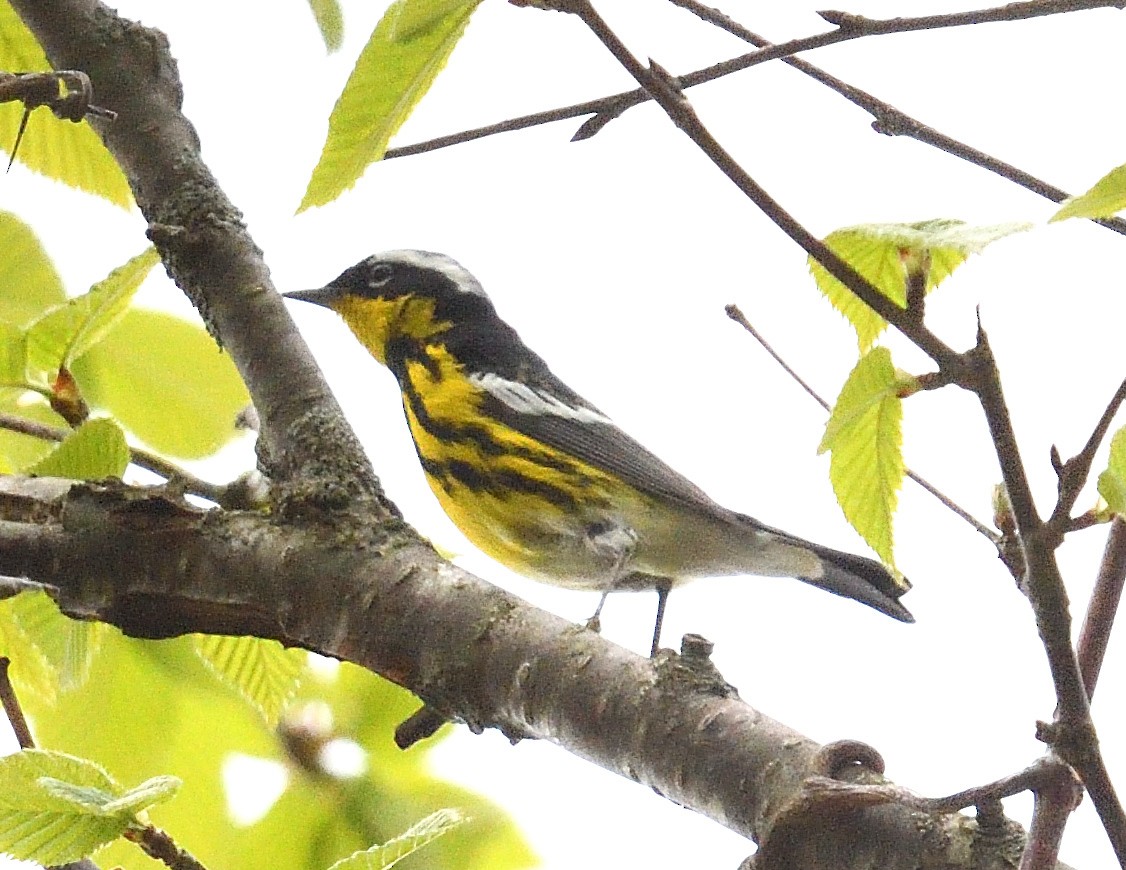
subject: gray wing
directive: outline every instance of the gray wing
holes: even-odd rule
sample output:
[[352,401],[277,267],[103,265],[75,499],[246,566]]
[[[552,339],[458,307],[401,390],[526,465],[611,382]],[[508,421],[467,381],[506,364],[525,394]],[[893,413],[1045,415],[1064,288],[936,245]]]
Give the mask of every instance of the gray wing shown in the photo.
[[717,504],[702,490],[658,458],[587,401],[553,377],[550,385],[542,381],[534,387],[490,373],[473,375],[472,379],[486,391],[486,412],[518,431],[625,481],[643,493],[672,500],[692,509],[731,519],[739,516]]

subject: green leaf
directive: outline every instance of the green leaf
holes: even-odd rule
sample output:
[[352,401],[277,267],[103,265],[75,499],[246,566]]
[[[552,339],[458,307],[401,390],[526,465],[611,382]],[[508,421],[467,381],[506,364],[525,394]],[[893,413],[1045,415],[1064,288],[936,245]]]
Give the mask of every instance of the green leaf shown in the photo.
[[[825,244],[898,306],[906,307],[906,264],[925,262],[929,253],[929,268],[926,285],[928,293],[955,270],[970,254],[979,252],[992,242],[1011,234],[1030,228],[1029,224],[1006,224],[987,226],[973,226],[952,219],[937,219],[909,224],[867,224],[836,230],[824,239]],[[856,329],[861,352],[866,352],[888,324],[811,256],[808,266],[819,289]]]
[[1116,431],[1110,442],[1110,452],[1107,468],[1098,476],[1097,489],[1112,511],[1120,515],[1126,515],[1126,426]]
[[84,295],[71,299],[47,313],[31,326],[28,333],[28,350],[29,366],[41,371],[53,372],[79,358],[104,338],[117,324],[124,315],[134,295],[153,267],[160,261],[155,249],[150,247],[110,273],[106,278],[96,284]]
[[18,393],[22,393],[27,367],[27,333],[20,327],[12,323],[0,320],[0,387],[16,387]]
[[[58,119],[46,108],[39,108],[31,113],[16,159],[31,169],[74,188],[100,196],[121,207],[130,208],[134,202],[125,176],[98,136],[86,121],[76,123]],[[41,47],[8,2],[0,2],[0,70],[19,72],[48,71],[51,67]],[[22,103],[11,102],[0,105],[0,149],[10,153],[23,112]]]
[[129,463],[130,451],[121,428],[113,420],[101,418],[88,420],[75,429],[55,450],[27,471],[33,475],[71,478],[78,480],[97,480],[111,477],[120,479]]
[[343,40],[343,15],[338,0],[309,0],[309,4],[319,29],[327,51],[332,54],[341,47]]
[[[6,430],[0,430],[0,467],[6,467],[8,472],[22,472],[54,450],[56,441],[43,439]],[[59,429],[68,429],[67,424],[56,412],[51,409],[43,398],[20,390],[0,390],[0,412]]]
[[231,361],[201,327],[164,312],[129,309],[115,329],[74,364],[72,371],[90,405],[103,409],[136,436],[157,451],[173,457],[196,459],[212,454],[236,435],[235,417],[251,400]]
[[1066,199],[1059,210],[1051,217],[1049,223],[1076,217],[1095,219],[1109,217],[1126,207],[1126,164],[1113,169],[1099,180],[1087,191],[1081,195]]
[[114,793],[117,787],[106,771],[92,762],[57,752],[25,750],[0,759],[0,851],[18,859],[31,860],[46,866],[58,865],[80,860],[121,835],[131,823],[118,817],[106,817],[58,794],[48,783],[61,781],[90,793],[94,790]]
[[389,141],[423,97],[447,61],[480,0],[397,0],[384,14],[360,56],[331,114],[327,139],[298,211],[330,202],[354,185],[368,165],[382,158]]
[[465,823],[467,819],[459,810],[447,808],[435,812],[413,825],[405,832],[381,845],[358,852],[332,865],[328,870],[386,870],[404,858]]
[[[65,301],[66,297],[62,282],[52,262],[32,229],[13,214],[0,211],[0,320],[25,328],[49,308]],[[0,43],[4,41],[3,26],[0,23]],[[5,14],[0,3],[0,20]],[[0,123],[0,131],[6,129]]]
[[887,348],[877,347],[861,358],[843,386],[826,427],[818,452],[831,451],[830,478],[838,501],[850,523],[887,564],[894,565],[892,521],[905,469],[902,454],[902,402],[898,396],[899,380]]
[[307,652],[297,649],[286,649],[279,642],[246,636],[192,635],[193,643],[197,653],[222,681],[232,687],[261,714],[269,725],[276,725],[281,714],[296,692],[305,668]]
[[10,659],[9,676],[24,706],[37,704],[51,706],[57,698],[58,678],[57,671],[51,664],[42,650],[13,614],[21,599],[45,593],[24,592],[17,596],[0,602],[0,654]]
[[53,698],[56,684],[63,692],[75,690],[85,684],[93,661],[104,639],[113,630],[103,623],[74,620],[62,614],[49,596],[42,592],[24,592],[14,600],[7,611],[8,617],[23,633],[26,639],[44,658],[50,670],[52,684],[51,693]]
[[157,776],[148,780],[118,796],[101,788],[79,785],[50,777],[41,777],[39,783],[48,792],[64,801],[74,804],[77,809],[94,815],[117,818],[127,823],[133,822],[137,814],[151,807],[169,801],[179,790],[183,782],[175,776]]

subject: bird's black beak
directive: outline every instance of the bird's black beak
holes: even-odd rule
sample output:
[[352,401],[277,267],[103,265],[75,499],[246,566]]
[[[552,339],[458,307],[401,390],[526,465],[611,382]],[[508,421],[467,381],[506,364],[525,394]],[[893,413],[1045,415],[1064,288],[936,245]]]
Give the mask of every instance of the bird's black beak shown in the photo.
[[339,299],[341,294],[339,289],[330,284],[321,288],[306,290],[291,291],[281,294],[286,298],[299,300],[330,308],[335,301]]

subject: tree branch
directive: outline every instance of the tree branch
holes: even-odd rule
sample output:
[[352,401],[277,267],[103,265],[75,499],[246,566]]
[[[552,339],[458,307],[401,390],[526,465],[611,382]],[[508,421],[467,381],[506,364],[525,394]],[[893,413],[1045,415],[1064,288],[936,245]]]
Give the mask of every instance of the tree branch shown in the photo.
[[[0,479],[0,571],[32,578],[50,588],[62,611],[73,617],[111,622],[133,637],[165,637],[185,633],[252,634],[356,663],[411,689],[435,709],[476,729],[495,727],[511,738],[545,738],[756,840],[771,855],[800,848],[806,870],[841,869],[841,855],[887,859],[889,849],[908,866],[968,867],[1010,868],[1021,850],[1021,836],[993,837],[953,811],[930,812],[861,765],[827,761],[822,747],[743,703],[703,654],[642,658],[446,563],[406,526],[280,524],[262,514],[199,510],[157,491],[114,485],[10,477]],[[820,832],[812,841],[793,837],[811,825]],[[823,797],[825,777],[836,776],[832,796]],[[831,823],[845,811],[849,825]]]
[[200,156],[198,134],[181,112],[182,88],[165,36],[158,31],[123,20],[97,0],[12,0],[12,7],[35,34],[54,67],[81,69],[88,75],[101,101],[120,115],[114,124],[91,121],[129,179],[137,203],[149,223],[148,236],[156,244],[168,273],[196,306],[208,327],[232,359],[250,390],[262,421],[259,443],[260,462],[277,485],[278,510],[299,512],[304,504],[378,504],[381,516],[397,515],[384,501],[371,467],[274,288],[260,251],[246,231],[241,214],[219,188]]
[[[226,487],[210,483],[165,460],[161,457],[139,448],[130,447],[130,462],[170,481],[176,481],[187,492],[218,504],[225,499]],[[69,435],[71,431],[8,413],[0,413],[0,429],[27,435],[42,440],[61,442]]]
[[1092,699],[1126,580],[1126,521],[1117,516],[1111,523],[1104,552],[1096,581],[1080,633],[1077,648],[1077,656],[1088,696]]
[[[743,327],[803,390],[827,412],[831,412],[831,405],[822,397],[780,356],[746,317],[737,305],[730,304],[725,308],[727,316]],[[995,530],[991,529],[939,490],[927,480],[908,468],[905,472],[907,477],[913,481],[968,524],[995,546],[999,544],[1000,536]]]
[[672,120],[762,211],[865,303],[903,333],[936,362],[945,377],[978,395],[1001,467],[1014,522],[1024,554],[1025,584],[1048,660],[1058,701],[1056,723],[1041,731],[1052,749],[1077,770],[1092,798],[1120,863],[1126,868],[1126,813],[1114,792],[1099,746],[1076,655],[1070,640],[1070,616],[1067,595],[1055,557],[1060,537],[1038,515],[1000,383],[1000,375],[985,332],[979,323],[976,347],[961,355],[945,345],[908,309],[899,308],[807,231],[748,175],[710,134],[672,78],[651,59],[648,68],[640,64],[592,6],[589,0],[538,0],[578,16],[630,74],[653,95]]

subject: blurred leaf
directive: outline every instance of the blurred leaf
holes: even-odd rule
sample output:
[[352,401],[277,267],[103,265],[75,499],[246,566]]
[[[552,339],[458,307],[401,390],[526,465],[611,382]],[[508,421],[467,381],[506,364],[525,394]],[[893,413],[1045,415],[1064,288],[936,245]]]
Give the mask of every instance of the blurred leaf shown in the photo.
[[106,478],[120,478],[129,464],[130,452],[123,432],[112,419],[90,419],[79,426],[51,453],[28,470],[29,475],[62,477],[80,480],[98,480]]
[[[1011,234],[1030,228],[1029,224],[1005,224],[989,226],[973,226],[952,219],[937,219],[909,224],[868,224],[837,230],[824,239],[826,245],[898,306],[906,307],[906,262],[917,263],[925,261],[924,252],[929,252],[930,266],[926,287],[928,293],[954,271],[970,254],[979,252],[992,242]],[[865,353],[888,324],[811,256],[809,266],[816,284],[831,303],[856,329],[861,353]]]
[[898,396],[899,380],[887,348],[877,347],[862,357],[850,374],[834,406],[818,451],[831,451],[830,477],[837,499],[850,523],[888,565],[893,565],[893,518],[905,469],[902,454],[902,402]]
[[45,593],[33,592],[24,592],[19,595],[0,602],[0,654],[10,659],[9,677],[24,705],[48,707],[56,701],[58,685],[58,674],[43,651],[24,628],[14,613],[24,598],[40,595],[46,598]]
[[[124,175],[97,135],[85,120],[79,123],[56,119],[46,107],[32,111],[16,160],[31,169],[74,188],[100,196],[121,207],[130,208],[133,202],[132,195]],[[41,47],[8,2],[0,2],[0,70],[26,72],[49,71],[51,67]],[[0,149],[10,154],[23,111],[21,102],[0,104]]]
[[90,289],[86,294],[68,300],[43,316],[30,327],[28,334],[28,354],[30,366],[41,371],[54,372],[62,366],[68,366],[104,338],[124,316],[132,298],[160,257],[152,247],[132,258]]
[[304,650],[287,649],[275,641],[243,636],[193,635],[192,640],[198,655],[222,681],[235,689],[272,726],[276,725],[282,711],[293,697],[300,683],[308,655]]
[[1110,452],[1107,468],[1098,476],[1097,489],[1112,511],[1120,515],[1126,515],[1126,426],[1117,430],[1110,441]]
[[456,809],[443,809],[435,812],[413,825],[405,832],[381,845],[358,852],[332,865],[328,870],[386,870],[443,835],[465,823],[468,819]]
[[325,44],[326,50],[330,53],[337,51],[341,47],[343,40],[343,15],[338,0],[309,0],[310,7]]
[[476,3],[469,0],[410,0],[392,6],[385,17],[389,28],[387,35],[390,40],[397,43],[405,43],[425,35],[437,27],[441,27],[442,19]]
[[1066,199],[1059,210],[1050,218],[1050,223],[1076,217],[1095,219],[1109,217],[1126,207],[1126,164],[1113,169],[1099,180],[1084,194]]
[[[5,321],[0,321],[0,385],[7,387],[12,386],[23,387],[27,365],[27,335],[21,327]],[[22,393],[23,389],[17,389],[17,394]]]
[[61,781],[75,787],[114,792],[117,786],[104,769],[92,762],[57,752],[24,750],[0,759],[0,851],[16,858],[51,866],[80,860],[124,833],[130,822],[119,818],[103,816],[73,801],[62,797],[44,781]]
[[87,680],[91,665],[104,639],[112,630],[107,624],[90,621],[74,620],[62,614],[52,599],[44,592],[25,592],[15,598],[7,611],[9,617],[45,659],[51,670],[52,687],[51,694],[53,698],[55,683],[63,691],[71,691],[83,685]]
[[[298,211],[329,203],[354,185],[369,164],[381,159],[391,138],[421,100],[448,59],[480,0],[396,0],[383,16],[359,58],[331,114],[326,142]],[[400,18],[406,25],[400,28]]]
[[[66,300],[65,291],[51,259],[45,252],[33,230],[13,214],[0,211],[0,320],[21,327],[27,327],[47,309]],[[0,21],[8,14],[2,8],[7,3],[0,3]],[[0,24],[0,45],[4,42],[3,24]],[[0,69],[12,69],[1,64]],[[0,130],[6,129],[0,123]]]
[[100,788],[76,784],[48,777],[41,778],[40,783],[44,789],[61,800],[74,804],[76,808],[94,815],[117,818],[128,824],[134,820],[137,814],[153,806],[166,802],[176,795],[182,784],[176,777],[161,776],[152,778],[118,795]]
[[73,371],[91,405],[104,409],[136,436],[162,454],[191,460],[212,454],[236,434],[235,417],[251,400],[231,361],[201,327],[162,312],[129,309],[115,329],[74,364]]

